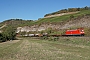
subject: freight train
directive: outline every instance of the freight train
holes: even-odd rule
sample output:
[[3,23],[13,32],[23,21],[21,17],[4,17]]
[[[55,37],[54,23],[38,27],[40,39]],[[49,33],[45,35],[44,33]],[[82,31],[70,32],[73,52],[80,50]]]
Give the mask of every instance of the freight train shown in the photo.
[[24,35],[22,36],[24,36],[37,37],[41,37],[46,36],[50,37],[51,36],[55,37],[64,36],[84,36],[85,34],[84,29],[82,28],[77,28],[79,29],[71,30],[66,30],[64,34],[57,34],[49,35],[48,33],[38,34],[30,34],[26,35],[28,34]]

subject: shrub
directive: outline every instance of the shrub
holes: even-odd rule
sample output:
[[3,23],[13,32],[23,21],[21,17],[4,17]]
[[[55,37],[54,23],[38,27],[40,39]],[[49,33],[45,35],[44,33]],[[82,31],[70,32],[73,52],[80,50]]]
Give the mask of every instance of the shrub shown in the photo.
[[58,41],[59,37],[55,37],[54,40],[54,41]]
[[40,38],[46,40],[49,38],[47,36],[43,36],[43,37]]

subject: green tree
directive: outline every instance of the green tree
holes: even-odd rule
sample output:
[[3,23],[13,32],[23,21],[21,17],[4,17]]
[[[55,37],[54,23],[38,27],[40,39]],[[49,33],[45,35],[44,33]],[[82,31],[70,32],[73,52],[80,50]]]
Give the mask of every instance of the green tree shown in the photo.
[[11,27],[7,27],[5,31],[2,32],[3,38],[3,40],[12,40],[16,39],[16,29],[15,28],[10,26]]
[[52,28],[48,28],[46,31],[47,34],[48,32],[48,34],[52,33]]
[[90,8],[87,6],[85,6],[84,9],[87,10]]

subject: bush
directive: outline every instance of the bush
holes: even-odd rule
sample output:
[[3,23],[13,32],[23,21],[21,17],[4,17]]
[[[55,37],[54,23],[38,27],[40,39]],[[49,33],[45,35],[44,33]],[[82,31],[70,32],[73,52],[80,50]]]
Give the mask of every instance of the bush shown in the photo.
[[50,36],[49,41],[52,41],[54,39],[51,37]]
[[49,41],[58,41],[59,39],[59,37],[51,37],[50,36]]
[[58,41],[59,37],[55,37],[54,40],[54,41]]
[[49,38],[47,36],[43,36],[43,37],[40,38],[46,40]]

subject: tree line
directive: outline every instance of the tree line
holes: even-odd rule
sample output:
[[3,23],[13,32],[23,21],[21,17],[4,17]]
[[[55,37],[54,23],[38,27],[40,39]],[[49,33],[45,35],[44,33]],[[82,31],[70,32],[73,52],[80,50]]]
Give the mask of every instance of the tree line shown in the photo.
[[86,6],[82,8],[73,8],[63,9],[56,12],[50,13],[45,15],[44,17],[52,15],[64,13],[73,12],[86,10],[90,10],[90,7]]

